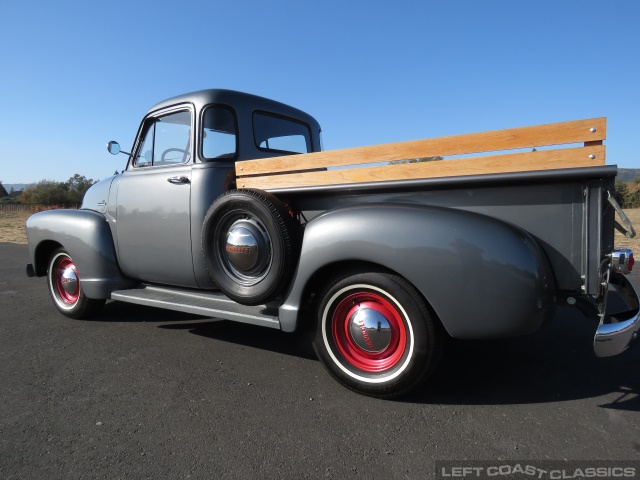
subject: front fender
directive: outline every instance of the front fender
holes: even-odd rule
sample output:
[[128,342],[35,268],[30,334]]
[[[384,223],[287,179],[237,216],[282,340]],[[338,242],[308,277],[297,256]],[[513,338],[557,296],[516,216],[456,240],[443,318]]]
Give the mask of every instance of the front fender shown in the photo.
[[51,252],[60,246],[64,247],[73,259],[81,278],[83,291],[88,298],[109,298],[112,291],[133,286],[137,284],[123,276],[118,266],[111,230],[105,218],[102,214],[89,210],[52,210],[36,213],[27,219],[26,228],[30,257],[36,276],[45,276]]
[[529,333],[537,329],[553,312],[554,279],[548,261],[535,240],[526,232],[513,225],[476,213],[441,207],[401,204],[365,204],[330,210],[310,222],[305,229],[299,265],[290,289],[280,310],[280,320],[283,331],[296,330],[298,309],[306,286],[316,272],[330,264],[343,265],[356,261],[377,264],[404,277],[416,287],[431,306],[450,335],[459,338],[488,338]]

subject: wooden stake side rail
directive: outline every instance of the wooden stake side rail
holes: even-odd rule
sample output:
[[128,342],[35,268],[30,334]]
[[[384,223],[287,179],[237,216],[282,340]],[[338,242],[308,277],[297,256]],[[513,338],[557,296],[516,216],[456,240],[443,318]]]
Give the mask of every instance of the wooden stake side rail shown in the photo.
[[[606,118],[592,119],[421,140],[280,157],[236,162],[237,185],[241,188],[271,189],[412,179],[475,175],[600,166],[605,165],[605,147],[601,144],[606,138]],[[582,143],[584,147],[555,149],[530,152],[493,154],[471,158],[426,162],[363,167],[357,165],[417,158],[495,152],[523,148],[535,148]],[[317,171],[324,168],[356,166],[352,168]]]

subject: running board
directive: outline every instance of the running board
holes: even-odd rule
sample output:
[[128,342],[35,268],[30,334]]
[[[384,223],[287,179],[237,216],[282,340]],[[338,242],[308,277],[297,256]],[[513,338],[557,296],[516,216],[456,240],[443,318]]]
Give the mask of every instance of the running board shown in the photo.
[[265,305],[249,306],[239,304],[220,292],[202,291],[146,285],[141,288],[113,291],[110,299],[130,303],[167,309],[228,320],[280,329],[280,324],[277,314],[277,307],[269,307]]

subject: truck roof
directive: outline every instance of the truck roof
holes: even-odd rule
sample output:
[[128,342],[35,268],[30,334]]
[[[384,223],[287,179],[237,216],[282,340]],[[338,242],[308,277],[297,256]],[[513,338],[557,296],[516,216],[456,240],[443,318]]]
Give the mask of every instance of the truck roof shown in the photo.
[[223,104],[231,106],[240,114],[243,112],[249,114],[256,110],[262,110],[294,118],[306,122],[316,132],[320,130],[320,125],[312,116],[303,111],[280,102],[275,101],[264,97],[237,91],[225,89],[207,89],[193,92],[169,98],[153,106],[147,113],[148,114],[165,107],[181,103],[192,103],[198,109],[210,104]]

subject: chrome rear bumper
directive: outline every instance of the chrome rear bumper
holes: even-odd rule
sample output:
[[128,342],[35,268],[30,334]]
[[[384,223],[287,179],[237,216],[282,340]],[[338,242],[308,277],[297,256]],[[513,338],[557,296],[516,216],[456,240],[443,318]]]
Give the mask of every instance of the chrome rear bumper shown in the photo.
[[627,277],[619,273],[611,272],[609,280],[609,289],[615,291],[627,309],[613,314],[606,312],[599,325],[594,338],[594,350],[597,356],[604,357],[616,355],[625,351],[640,334],[640,305],[637,293]]

